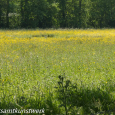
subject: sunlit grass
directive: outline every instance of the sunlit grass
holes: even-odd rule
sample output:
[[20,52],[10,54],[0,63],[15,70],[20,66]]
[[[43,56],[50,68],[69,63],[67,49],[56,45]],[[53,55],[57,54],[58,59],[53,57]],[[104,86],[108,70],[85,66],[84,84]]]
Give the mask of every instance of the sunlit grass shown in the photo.
[[[22,96],[29,99],[37,100],[39,96],[45,96],[44,101],[52,92],[55,98],[54,86],[56,86],[58,75],[65,73],[66,77],[72,81],[73,83],[77,83],[78,88],[84,87],[85,88],[89,88],[90,90],[99,88],[103,91],[106,91],[110,93],[110,95],[114,96],[115,76],[115,29],[92,30],[94,29],[84,30],[72,30],[4,30],[0,30],[0,75],[1,73],[0,82],[0,103],[3,108],[9,103],[9,109],[11,104],[17,106],[16,100]],[[53,102],[54,104],[57,102],[54,98]],[[19,106],[25,107],[29,102],[24,105]],[[28,107],[36,107],[34,106],[28,105]],[[3,106],[4,103],[4,107]]]

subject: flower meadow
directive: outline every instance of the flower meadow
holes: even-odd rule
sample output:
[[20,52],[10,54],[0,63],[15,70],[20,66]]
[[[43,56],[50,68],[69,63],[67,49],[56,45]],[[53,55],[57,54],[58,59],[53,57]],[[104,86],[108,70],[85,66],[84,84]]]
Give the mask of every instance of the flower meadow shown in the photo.
[[[115,107],[115,29],[73,29],[41,30],[22,30],[0,30],[0,109],[16,109],[14,108],[23,109],[46,109],[44,115],[81,115],[92,114],[96,115],[101,113],[114,115]],[[20,113],[20,115],[25,115],[28,113]],[[4,115],[9,115],[9,113],[4,113]],[[37,114],[36,112],[32,114]]]

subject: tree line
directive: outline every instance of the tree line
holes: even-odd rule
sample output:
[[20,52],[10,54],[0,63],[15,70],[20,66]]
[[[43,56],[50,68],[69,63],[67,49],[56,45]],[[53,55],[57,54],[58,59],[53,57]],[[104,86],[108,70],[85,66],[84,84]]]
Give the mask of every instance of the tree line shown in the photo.
[[0,0],[0,28],[37,28],[35,27],[42,28],[98,28],[111,27],[115,27],[115,0]]

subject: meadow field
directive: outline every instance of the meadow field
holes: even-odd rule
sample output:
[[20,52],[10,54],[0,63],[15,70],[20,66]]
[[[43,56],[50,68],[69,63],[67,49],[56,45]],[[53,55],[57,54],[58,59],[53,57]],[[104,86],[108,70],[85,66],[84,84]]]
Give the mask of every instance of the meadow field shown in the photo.
[[[100,114],[107,115],[115,115],[115,29],[63,29],[51,30],[0,30],[0,109],[26,109],[41,109],[39,112],[40,115],[96,115]],[[28,115],[31,113],[23,113],[15,113],[12,115]],[[12,114],[4,111],[3,115],[8,115]],[[39,113],[32,113],[34,115]]]

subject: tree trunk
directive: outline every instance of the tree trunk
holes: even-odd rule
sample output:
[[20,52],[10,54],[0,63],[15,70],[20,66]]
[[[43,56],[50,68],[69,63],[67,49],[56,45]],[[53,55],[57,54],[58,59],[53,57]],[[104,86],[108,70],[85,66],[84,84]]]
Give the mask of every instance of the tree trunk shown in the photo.
[[21,14],[21,27],[23,27],[24,14],[23,5],[23,0],[21,0],[20,4]]
[[2,13],[1,8],[1,3],[0,6],[0,27],[1,25],[1,17]]
[[9,0],[7,0],[7,5],[6,18],[6,27],[9,28],[9,15],[8,17],[9,11]]
[[82,4],[82,0],[79,0],[79,28],[81,28],[81,9],[82,5],[80,4]]

